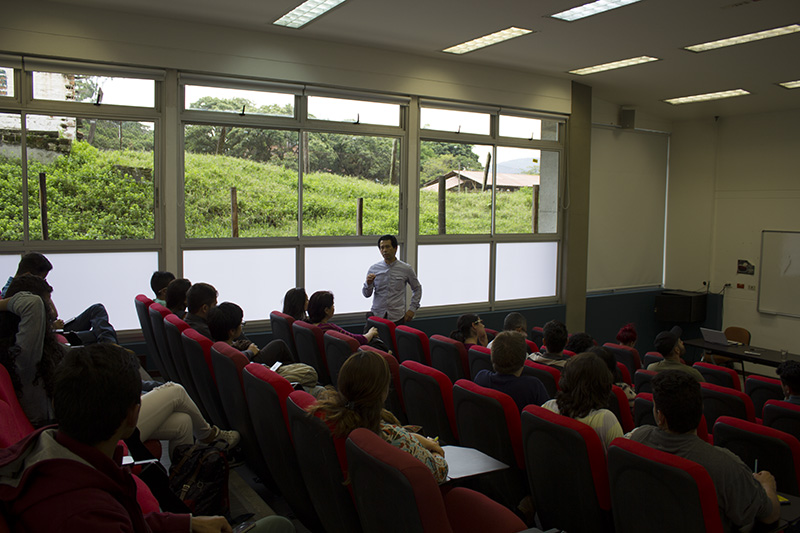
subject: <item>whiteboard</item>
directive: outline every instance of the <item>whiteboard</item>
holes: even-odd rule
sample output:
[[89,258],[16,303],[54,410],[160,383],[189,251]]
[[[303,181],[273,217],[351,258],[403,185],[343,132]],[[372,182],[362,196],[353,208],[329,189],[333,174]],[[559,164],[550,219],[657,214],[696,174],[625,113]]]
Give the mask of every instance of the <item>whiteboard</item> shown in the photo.
[[800,317],[800,232],[791,232],[763,230],[762,235],[761,260],[758,300],[758,312]]

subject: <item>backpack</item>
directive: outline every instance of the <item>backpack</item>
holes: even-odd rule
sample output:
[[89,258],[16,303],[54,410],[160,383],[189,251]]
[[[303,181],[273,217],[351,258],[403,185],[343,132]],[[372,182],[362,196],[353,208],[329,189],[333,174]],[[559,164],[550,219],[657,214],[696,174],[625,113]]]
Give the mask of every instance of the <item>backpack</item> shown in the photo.
[[170,489],[189,507],[193,515],[216,515],[227,516],[230,510],[228,486],[229,470],[228,460],[223,450],[227,449],[227,443],[223,440],[217,440],[208,445],[198,442],[193,445],[179,445],[173,452],[169,478]]

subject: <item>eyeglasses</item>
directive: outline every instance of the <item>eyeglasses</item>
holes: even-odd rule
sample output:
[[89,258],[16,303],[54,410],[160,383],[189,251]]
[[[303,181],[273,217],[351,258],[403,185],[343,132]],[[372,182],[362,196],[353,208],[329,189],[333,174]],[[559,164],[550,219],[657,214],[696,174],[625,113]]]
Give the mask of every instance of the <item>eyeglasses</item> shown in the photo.
[[483,325],[482,319],[480,319],[473,323],[476,325]]

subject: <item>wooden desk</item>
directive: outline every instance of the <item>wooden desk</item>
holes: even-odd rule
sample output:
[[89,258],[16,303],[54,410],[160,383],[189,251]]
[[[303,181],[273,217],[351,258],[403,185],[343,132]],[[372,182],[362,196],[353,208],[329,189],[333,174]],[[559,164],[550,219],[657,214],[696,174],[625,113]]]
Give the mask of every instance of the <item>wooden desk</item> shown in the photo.
[[[701,338],[683,341],[685,345],[701,348],[701,349],[740,360],[776,367],[782,362],[780,351],[757,347],[750,345],[724,345],[708,342]],[[789,353],[786,360],[800,361],[800,355]]]

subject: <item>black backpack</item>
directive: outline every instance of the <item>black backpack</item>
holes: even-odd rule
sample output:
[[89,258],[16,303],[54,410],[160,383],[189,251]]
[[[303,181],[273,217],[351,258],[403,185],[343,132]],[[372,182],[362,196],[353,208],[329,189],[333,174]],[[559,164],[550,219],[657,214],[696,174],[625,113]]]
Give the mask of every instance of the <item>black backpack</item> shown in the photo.
[[230,508],[228,487],[229,469],[228,461],[224,451],[228,444],[223,440],[217,440],[208,445],[198,442],[193,445],[179,445],[173,452],[169,480],[170,488],[189,508],[194,515],[215,515],[228,516]]

